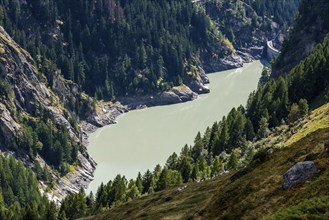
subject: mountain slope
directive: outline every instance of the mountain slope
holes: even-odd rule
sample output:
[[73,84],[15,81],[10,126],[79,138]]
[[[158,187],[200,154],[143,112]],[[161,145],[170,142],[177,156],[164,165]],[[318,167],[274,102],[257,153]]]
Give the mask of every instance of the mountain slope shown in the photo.
[[[0,22],[15,40],[32,54],[38,65],[42,68],[51,86],[52,74],[47,73],[49,68],[56,68],[67,79],[73,81],[79,85],[79,89],[99,99],[112,99],[134,95],[142,95],[165,91],[183,83],[187,85],[196,81],[203,83],[199,78],[202,72],[199,64],[200,56],[216,56],[219,63],[221,58],[230,57],[233,53],[233,49],[230,44],[213,25],[208,16],[198,7],[188,0],[180,1],[176,0],[162,1],[135,0],[131,1],[117,0],[76,1],[52,0],[47,1],[35,0],[29,2],[17,0],[0,0]],[[239,58],[236,62],[227,67],[243,65]],[[190,87],[196,92],[204,92],[197,89]]]
[[[321,204],[326,204],[326,191],[328,175],[326,168],[328,161],[328,155],[323,149],[323,144],[328,138],[329,117],[327,103],[308,116],[308,101],[312,107],[328,102],[328,61],[329,35],[327,34],[322,43],[318,44],[305,59],[299,62],[286,76],[270,80],[250,95],[246,108],[240,107],[231,111],[226,117],[206,130],[203,136],[198,132],[193,146],[183,148],[180,155],[172,154],[168,159],[164,168],[155,167],[153,174],[145,172],[141,186],[150,189],[147,180],[151,174],[151,185],[155,190],[169,188],[180,182],[175,173],[181,174],[184,182],[195,181],[215,176],[219,173],[218,170],[229,169],[233,174],[218,178],[217,192],[214,197],[204,197],[187,187],[176,189],[175,199],[172,198],[173,191],[166,191],[154,194],[163,196],[154,199],[156,205],[151,204],[153,194],[135,202],[129,203],[112,208],[107,212],[94,218],[166,218],[166,216],[181,218],[230,219],[254,219],[293,215],[292,212],[298,210],[300,215],[307,215],[312,214],[312,207],[310,202],[317,199],[311,197],[319,194]],[[283,175],[287,170],[298,162],[304,161],[313,164],[321,171],[310,180],[287,190],[282,189]],[[121,197],[111,197],[112,193],[118,191],[117,184],[110,182],[104,186],[101,186],[96,196],[96,205],[103,207],[111,207],[127,201],[125,195],[130,192],[130,187],[127,192],[122,190]],[[193,201],[196,205],[186,202],[185,198],[190,198],[194,193],[199,199]],[[209,182],[204,185],[204,193],[211,190],[206,187],[214,185]],[[139,183],[138,179],[129,183],[129,187]],[[305,207],[310,213],[305,213],[297,207]],[[328,210],[318,213],[323,219]],[[140,208],[131,209],[131,203]],[[278,210],[286,205],[288,209],[282,209],[276,214]],[[238,167],[242,168],[234,173]]]
[[289,73],[289,71],[301,61],[309,55],[317,44],[322,42],[329,30],[329,2],[325,0],[316,1],[316,5],[314,1],[302,0],[300,5],[299,16],[298,14],[297,19],[288,39],[283,46],[281,54],[273,67],[272,76],[277,77],[281,75]]
[[[80,131],[73,117],[64,107],[59,97],[47,86],[45,77],[37,69],[33,60],[30,55],[12,40],[2,27],[0,27],[0,66],[1,72],[0,79],[0,110],[1,114],[0,123],[0,148],[2,152],[12,152],[16,157],[21,159],[28,166],[32,168],[38,173],[38,169],[48,167],[51,172],[51,179],[45,179],[38,175],[40,181],[45,184],[51,186],[52,179],[56,178],[55,191],[55,200],[61,199],[69,192],[77,192],[80,186],[86,186],[92,178],[92,173],[95,168],[95,163],[89,156],[85,148],[80,139]],[[74,93],[76,85],[65,81],[59,76],[53,73],[57,83],[57,90],[61,93]],[[66,177],[61,180],[60,176],[66,175],[69,171],[74,166],[75,171],[71,173]]]
[[[188,183],[186,188],[182,190],[174,188],[158,192],[124,204],[109,210],[102,214],[86,218],[87,219],[198,219],[268,219],[281,208],[292,206],[309,199],[327,195],[329,172],[327,166],[329,162],[329,155],[323,151],[323,143],[329,139],[329,103],[315,110],[301,121],[290,127],[284,126],[278,129],[276,133],[264,141],[261,152],[266,152],[270,148],[275,149],[272,154],[264,155],[261,161],[256,158],[246,168],[216,177],[214,179],[196,183]],[[288,190],[282,190],[283,175],[291,166],[300,161],[315,160],[322,171],[303,184],[298,185]],[[276,140],[280,140],[275,142],[275,146],[272,142]]]
[[[233,44],[235,48],[243,52],[247,52],[257,57],[262,56],[262,48],[265,44],[265,41],[274,39],[275,46],[279,49],[284,39],[286,36],[289,29],[293,24],[294,16],[298,11],[299,0],[287,1],[255,0],[257,1],[244,0],[234,1],[212,0],[203,3],[207,14],[212,18],[219,29]],[[240,52],[241,57],[245,55]]]

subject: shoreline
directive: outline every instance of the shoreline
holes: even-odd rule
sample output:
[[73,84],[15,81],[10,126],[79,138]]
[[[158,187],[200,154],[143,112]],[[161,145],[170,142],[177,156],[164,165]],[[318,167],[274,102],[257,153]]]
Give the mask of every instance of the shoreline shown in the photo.
[[[177,97],[168,100],[175,100],[175,101],[169,103],[167,99],[161,99],[168,96],[163,96],[163,92],[155,95],[140,96],[138,97],[135,96],[122,99],[114,103],[110,102],[101,102],[97,103],[97,108],[95,112],[86,120],[82,121],[80,124],[82,131],[82,139],[83,143],[87,148],[88,153],[89,136],[93,133],[98,129],[112,124],[117,124],[116,119],[121,115],[130,111],[135,110],[151,107],[166,105],[176,104],[196,100],[200,95],[192,91],[186,86],[194,95],[190,96],[190,99],[177,99]],[[254,59],[243,63],[250,63],[254,61],[259,60],[259,57],[255,57]],[[93,178],[86,185],[86,187],[84,187],[85,191],[93,180]],[[94,172],[97,167],[97,163],[95,160],[96,166],[91,172],[92,176]],[[236,68],[228,68],[228,69],[217,71],[218,72],[232,69]],[[175,94],[175,92],[169,91],[170,94],[174,94],[180,97],[179,95]]]

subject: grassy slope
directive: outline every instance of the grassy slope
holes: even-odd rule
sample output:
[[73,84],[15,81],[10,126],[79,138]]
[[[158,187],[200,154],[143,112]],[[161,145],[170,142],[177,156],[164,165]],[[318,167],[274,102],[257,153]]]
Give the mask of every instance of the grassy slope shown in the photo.
[[[320,196],[329,195],[329,156],[323,153],[323,144],[325,140],[329,139],[329,104],[326,104],[312,112],[310,116],[301,121],[291,128],[284,126],[277,131],[277,135],[273,135],[266,140],[262,140],[262,147],[274,146],[274,150],[273,154],[266,156],[263,161],[253,162],[252,165],[238,171],[223,175],[211,180],[199,183],[190,183],[186,189],[178,193],[175,192],[176,188],[162,191],[119,206],[92,218],[94,219],[262,219],[266,219],[281,208],[296,205],[306,199]],[[282,175],[293,165],[297,162],[305,160],[315,160],[321,169],[321,172],[303,184],[287,190],[282,190]]]

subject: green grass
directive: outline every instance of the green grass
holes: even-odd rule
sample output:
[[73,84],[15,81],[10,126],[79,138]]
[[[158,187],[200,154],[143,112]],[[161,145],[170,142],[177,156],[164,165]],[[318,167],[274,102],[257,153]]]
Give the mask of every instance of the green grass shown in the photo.
[[304,200],[298,204],[287,208],[283,208],[281,209],[270,218],[268,219],[273,220],[281,220],[302,219],[318,219],[320,220],[325,219],[329,219],[329,196],[322,196],[318,198],[306,199]]
[[196,207],[203,207],[203,205],[210,201],[211,197],[207,196],[215,193],[218,179],[211,180],[200,183],[189,183],[187,188],[179,193],[175,192],[178,187],[158,192],[124,204],[97,216],[93,217],[93,219],[181,219],[188,214],[196,212]]

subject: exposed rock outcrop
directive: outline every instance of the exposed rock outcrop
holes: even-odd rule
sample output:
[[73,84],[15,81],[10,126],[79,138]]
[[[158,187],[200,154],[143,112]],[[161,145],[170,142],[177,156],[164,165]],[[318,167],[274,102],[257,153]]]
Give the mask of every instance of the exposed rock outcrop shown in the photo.
[[[210,91],[208,87],[205,85],[209,83],[209,79],[205,71],[202,67],[200,60],[198,58],[198,61],[196,61],[197,69],[197,73],[195,77],[196,78],[187,77],[190,78],[184,81],[185,85],[190,88],[189,89],[198,94],[200,94],[209,93]],[[192,97],[190,98],[193,98],[189,100],[191,100],[195,99]]]
[[146,107],[163,105],[174,104],[193,100],[197,98],[198,94],[194,92],[187,86],[183,84],[183,85],[175,87],[167,91],[161,93],[150,95],[141,96],[135,97],[129,97],[121,98],[120,100],[121,104],[125,106],[130,110],[142,108]]
[[[137,96],[130,97],[120,98],[118,102],[114,103],[108,102],[98,102],[95,111],[90,113],[86,119],[80,123],[83,131],[82,138],[84,145],[88,145],[88,138],[90,134],[94,132],[98,128],[108,125],[116,123],[116,118],[120,115],[131,110],[154,106],[173,104],[180,103],[193,100],[198,98],[198,94],[193,91],[188,86],[184,85],[174,87],[168,91],[151,95]],[[202,88],[202,92],[209,92],[209,89],[202,83],[209,83],[208,77],[204,74],[203,78],[201,80],[200,85],[194,87],[197,88]]]
[[[38,71],[31,56],[17,44],[15,43],[2,27],[0,27],[0,67],[1,71],[0,78],[5,93],[0,99],[0,138],[0,149],[4,152],[9,152],[13,149],[17,149],[14,155],[23,161],[26,166],[33,166],[33,160],[22,153],[23,149],[18,149],[17,142],[23,138],[24,130],[21,125],[23,117],[28,118],[37,118],[36,112],[38,108],[45,109],[59,127],[63,125],[67,128],[71,140],[76,143],[79,148],[77,164],[74,171],[62,178],[58,176],[55,171],[51,174],[56,180],[56,189],[50,192],[50,197],[54,197],[54,200],[58,201],[65,197],[69,192],[75,192],[82,187],[86,187],[93,178],[93,174],[96,164],[93,159],[89,156],[84,145],[80,142],[80,130],[72,126],[69,119],[72,116],[63,109],[63,104],[59,96],[54,93],[47,85],[44,75]],[[75,92],[76,86],[69,84],[61,78],[57,78],[55,85],[58,94],[70,92]],[[45,164],[41,156],[37,155],[35,159]],[[69,188],[66,183],[70,184]]]
[[[264,46],[252,46],[254,47],[246,48],[241,48],[236,52],[239,54],[240,54],[240,52],[246,53],[250,60],[250,56],[252,59],[251,61],[252,61],[256,59],[261,59],[263,57],[264,51]],[[243,58],[245,61],[245,63],[247,59],[245,58]]]
[[288,40],[285,43],[282,49],[281,54],[278,59],[272,71],[272,76],[277,77],[283,74],[286,74],[302,60],[307,57],[318,43],[322,42],[329,30],[329,18],[328,14],[329,8],[329,1],[325,0],[320,0],[315,4],[311,1],[302,1],[300,8],[300,13],[296,22],[294,29],[292,30]]
[[304,182],[320,171],[317,167],[314,162],[310,161],[307,161],[303,162],[299,162],[290,168],[283,176],[283,186],[282,184],[283,189],[288,189],[296,185]]
[[243,66],[244,61],[240,56],[236,55],[231,55],[224,58],[220,58],[218,59],[214,57],[215,58],[209,58],[205,60],[202,61],[202,64],[206,73],[216,72],[230,69],[239,68]]
[[197,98],[197,94],[193,92],[192,91],[189,87],[183,85],[181,86],[172,88],[172,89],[168,91],[161,94],[157,97],[158,101],[155,102],[162,105],[170,104],[173,104],[193,100]]

